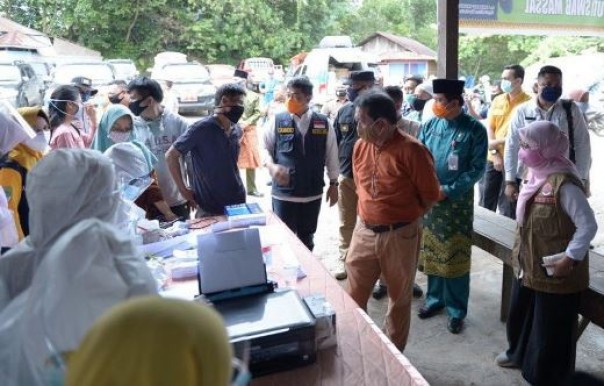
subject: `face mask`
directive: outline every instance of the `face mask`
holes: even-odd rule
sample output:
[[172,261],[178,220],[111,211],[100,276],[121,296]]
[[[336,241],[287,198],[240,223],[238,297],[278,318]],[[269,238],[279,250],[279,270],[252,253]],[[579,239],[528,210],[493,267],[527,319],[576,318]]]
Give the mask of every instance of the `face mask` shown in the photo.
[[81,99],[84,102],[88,101],[92,96],[90,92],[83,92],[85,93],[80,93]]
[[512,81],[505,79],[504,78],[501,82],[500,86],[501,90],[505,93],[509,93],[513,91]]
[[539,150],[531,149],[521,148],[518,153],[518,157],[523,163],[525,165],[531,168],[536,168],[546,163],[547,161],[542,155]]
[[359,91],[358,90],[351,87],[347,89],[347,97],[349,101],[354,102],[354,100],[358,97],[359,93]]
[[[75,116],[76,116],[82,107],[80,103],[74,101],[68,100],[50,100],[49,103],[51,105],[57,110],[61,112],[66,115]],[[61,110],[56,102],[71,102],[71,103],[76,105],[77,109],[76,110],[73,114],[70,114],[63,110]]]
[[286,107],[289,113],[297,115],[301,115],[305,111],[306,107],[304,104],[294,99],[288,98],[286,101]]
[[231,122],[235,124],[237,123],[243,114],[245,110],[243,106],[236,105],[234,106],[219,106],[219,108],[224,109],[225,107],[229,107],[229,111],[227,112],[221,112],[220,114],[224,115]]
[[134,115],[136,116],[140,116],[140,114],[149,106],[141,106],[141,104],[143,101],[143,99],[139,100],[133,101],[129,104],[129,108]]
[[560,87],[546,86],[542,88],[541,93],[540,95],[543,100],[550,103],[554,103],[559,99],[562,94],[562,88]]
[[27,139],[24,143],[26,146],[35,151],[41,152],[45,151],[48,145],[48,141],[45,135],[45,132],[38,132],[35,137],[31,139]]
[[411,104],[412,109],[419,112],[423,111],[425,105],[427,101],[428,100],[424,100],[417,98],[415,98]]
[[585,102],[576,102],[578,106],[583,113],[583,114],[587,114],[586,113],[589,108],[589,103]]
[[432,107],[433,112],[437,118],[447,118],[450,112],[446,105],[440,104],[442,103],[434,103]]
[[120,94],[116,94],[118,95],[113,95],[108,98],[111,103],[114,104],[120,104],[123,99],[123,97],[119,97]]
[[404,97],[405,102],[409,105],[411,105],[412,104],[414,99],[416,98],[415,94],[406,94]]
[[111,131],[108,135],[108,138],[112,140],[115,144],[129,141],[131,133],[130,131],[126,132]]

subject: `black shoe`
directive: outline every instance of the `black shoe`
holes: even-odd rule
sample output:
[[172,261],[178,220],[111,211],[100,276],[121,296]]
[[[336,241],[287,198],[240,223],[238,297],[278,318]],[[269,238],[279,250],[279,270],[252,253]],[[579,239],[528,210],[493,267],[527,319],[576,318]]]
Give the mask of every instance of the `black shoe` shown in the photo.
[[387,287],[383,285],[377,284],[374,287],[374,289],[372,295],[374,299],[379,300],[383,298],[387,293]]
[[418,284],[414,283],[413,286],[413,297],[415,298],[419,298],[423,295],[423,291],[421,287]]
[[264,194],[257,191],[253,191],[255,192],[249,192],[248,194],[249,196],[260,197],[264,197]]
[[449,331],[453,334],[458,334],[460,333],[462,329],[464,324],[462,319],[456,318],[449,318],[447,327]]
[[434,316],[440,312],[444,307],[443,306],[439,307],[432,307],[430,308],[425,306],[421,306],[418,312],[418,317],[421,319],[425,319],[430,318]]

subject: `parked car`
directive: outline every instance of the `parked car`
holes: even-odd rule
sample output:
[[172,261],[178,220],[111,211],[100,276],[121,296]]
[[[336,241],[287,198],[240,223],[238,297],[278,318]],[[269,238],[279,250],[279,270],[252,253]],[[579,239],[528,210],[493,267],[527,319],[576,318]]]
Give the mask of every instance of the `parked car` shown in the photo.
[[214,86],[219,87],[224,84],[232,82],[234,77],[235,67],[231,65],[223,64],[214,64],[205,66],[208,68],[210,75],[210,80]]
[[255,91],[259,91],[259,86],[261,82],[265,81],[268,77],[269,71],[272,70],[274,71],[274,65],[273,60],[269,58],[256,57],[254,58],[249,58],[241,61],[238,66],[238,69],[248,72],[248,78],[251,82]]
[[202,115],[206,115],[210,113],[214,106],[214,99],[216,91],[216,87],[210,82],[210,75],[206,67],[196,62],[189,62],[185,63],[170,63],[154,70],[150,77],[157,80],[165,80],[173,82],[172,91],[178,100],[179,106],[179,113],[193,113]]
[[99,61],[87,62],[65,63],[58,65],[55,70],[52,84],[47,90],[45,100],[47,101],[55,88],[61,85],[67,85],[71,84],[73,78],[81,76],[91,79],[93,87],[99,90],[98,97],[100,99],[107,94],[108,84],[115,79],[113,66],[107,63]]
[[109,60],[104,61],[113,66],[114,70],[115,79],[123,80],[128,82],[136,77],[139,73],[133,61],[129,59],[113,59]]
[[3,98],[10,100],[15,107],[20,107],[42,105],[44,97],[44,93],[45,87],[42,79],[37,76],[31,65],[25,63],[21,61],[8,61],[6,62],[0,62],[0,87],[3,88]]

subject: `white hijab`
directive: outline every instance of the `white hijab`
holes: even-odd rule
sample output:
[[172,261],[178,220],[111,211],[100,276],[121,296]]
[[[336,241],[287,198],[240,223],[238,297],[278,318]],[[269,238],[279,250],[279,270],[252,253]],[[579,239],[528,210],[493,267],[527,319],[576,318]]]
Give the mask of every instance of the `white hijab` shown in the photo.
[[41,159],[29,173],[26,189],[30,211],[29,219],[30,235],[23,240],[7,253],[0,257],[0,311],[13,299],[29,286],[34,275],[35,270],[49,248],[53,245],[57,238],[75,224],[85,219],[94,218],[111,223],[115,222],[118,207],[121,201],[116,186],[114,167],[110,160],[97,151],[78,149],[58,149]]
[[34,138],[36,134],[33,130],[16,110],[6,101],[0,99],[0,156],[4,156],[18,144],[30,139]]
[[138,253],[128,237],[121,234],[115,227],[97,219],[86,219],[74,225],[55,241],[37,270],[31,286],[14,300],[0,314],[0,377],[4,386],[17,385],[46,385],[45,375],[48,368],[48,359],[53,353],[49,346],[58,353],[74,351],[93,323],[109,308],[131,297],[157,293],[156,284],[142,256]]

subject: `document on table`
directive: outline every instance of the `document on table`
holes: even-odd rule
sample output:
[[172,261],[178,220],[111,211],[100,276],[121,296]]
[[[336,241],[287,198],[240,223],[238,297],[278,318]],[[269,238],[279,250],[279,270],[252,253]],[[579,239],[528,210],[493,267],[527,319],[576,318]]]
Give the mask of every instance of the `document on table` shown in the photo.
[[258,229],[254,228],[222,233],[203,234],[198,237],[198,253],[200,264],[200,284],[202,293],[207,294],[266,283],[266,273],[263,260]]

